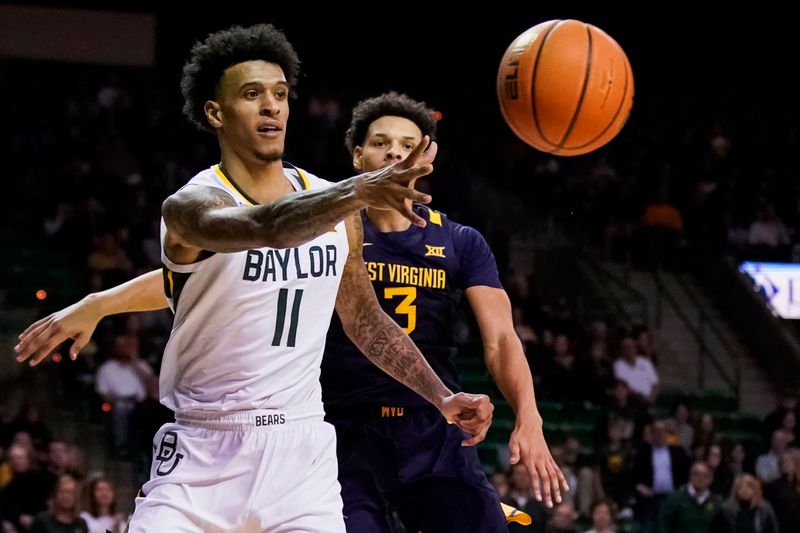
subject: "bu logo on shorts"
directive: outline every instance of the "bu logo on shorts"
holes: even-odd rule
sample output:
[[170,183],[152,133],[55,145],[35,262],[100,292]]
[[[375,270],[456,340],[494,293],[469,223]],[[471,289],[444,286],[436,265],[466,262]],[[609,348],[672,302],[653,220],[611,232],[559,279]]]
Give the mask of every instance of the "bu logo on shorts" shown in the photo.
[[173,431],[166,431],[162,436],[155,459],[159,464],[155,471],[158,476],[164,476],[169,474],[177,467],[179,462],[185,456],[181,453],[176,453],[177,441],[177,434]]

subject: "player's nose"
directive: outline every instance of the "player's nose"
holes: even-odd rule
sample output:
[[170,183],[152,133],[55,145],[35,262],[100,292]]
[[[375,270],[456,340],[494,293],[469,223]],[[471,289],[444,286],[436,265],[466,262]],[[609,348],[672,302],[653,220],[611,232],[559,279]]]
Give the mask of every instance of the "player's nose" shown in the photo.
[[390,144],[388,149],[386,153],[386,160],[398,161],[403,159],[403,155],[402,152],[401,147],[399,143],[393,142],[395,143]]
[[279,111],[279,107],[277,101],[273,98],[268,95],[261,99],[261,107],[260,114],[264,116],[272,116],[276,115]]

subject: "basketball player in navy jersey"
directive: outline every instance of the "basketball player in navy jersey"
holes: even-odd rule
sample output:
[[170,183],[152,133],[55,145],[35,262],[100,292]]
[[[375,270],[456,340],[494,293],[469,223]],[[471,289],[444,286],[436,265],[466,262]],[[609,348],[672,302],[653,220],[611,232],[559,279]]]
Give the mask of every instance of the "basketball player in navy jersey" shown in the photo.
[[[409,531],[438,532],[499,532],[507,530],[499,499],[483,472],[474,446],[481,436],[467,439],[459,428],[447,424],[423,399],[366,361],[349,339],[335,314],[328,335],[321,377],[327,419],[337,430],[339,473],[348,532],[389,531],[388,514],[396,509]],[[483,237],[476,230],[449,220],[447,216],[417,203],[412,209],[429,224],[419,228],[389,209],[367,207],[361,214],[364,231],[364,259],[374,289],[384,310],[404,328],[445,383],[458,391],[460,385],[454,362],[455,351],[453,329],[456,305],[463,290],[478,322],[483,342],[487,367],[516,413],[516,424],[509,443],[511,462],[524,462],[538,491],[541,479],[546,504],[561,500],[560,489],[567,490],[566,482],[550,454],[542,433],[542,420],[537,411],[530,371],[512,323],[510,302],[499,281],[495,259]],[[404,95],[389,93],[360,102],[354,109],[346,138],[356,172],[373,171],[407,159],[426,137],[436,135],[432,109]]]
[[[397,510],[413,531],[506,531],[498,498],[482,473],[474,448],[461,446],[483,437],[469,438],[426,406],[424,400],[365,361],[345,335],[340,320],[334,316],[323,361],[322,385],[327,417],[337,430],[340,481],[348,531],[388,531],[390,511]],[[568,489],[544,442],[529,370],[511,320],[510,303],[498,279],[496,263],[482,236],[475,230],[453,222],[444,215],[417,204],[413,211],[429,223],[421,229],[383,209],[366,209],[361,216],[365,237],[363,253],[369,275],[381,305],[415,340],[436,372],[449,387],[458,388],[458,377],[453,364],[452,320],[459,290],[464,290],[477,318],[484,344],[486,363],[518,417],[509,444],[511,462],[524,462],[538,491],[541,478],[546,504],[560,500],[560,489]],[[425,136],[436,133],[431,109],[405,96],[391,93],[358,104],[346,139],[357,171],[381,168],[406,159]],[[152,307],[157,307],[159,275],[156,271],[95,297],[103,305],[114,305],[113,309],[94,310],[87,300],[52,316],[49,327],[63,329],[54,342],[78,337],[72,351],[82,348],[102,315],[139,309],[144,294],[152,293]]]
[[[380,309],[361,255],[362,232],[360,210],[368,206],[397,209],[415,223],[426,223],[406,205],[406,200],[429,200],[406,186],[412,180],[431,172],[435,148],[426,136],[406,161],[333,184],[282,162],[290,89],[297,79],[299,60],[283,34],[268,24],[246,28],[234,27],[215,33],[195,45],[183,72],[184,113],[196,124],[217,134],[222,162],[204,170],[164,202],[161,241],[165,293],[176,318],[163,358],[160,380],[160,401],[175,412],[176,422],[162,426],[154,440],[154,457],[150,480],[144,486],[129,525],[129,531],[269,531],[277,529],[344,532],[333,428],[325,422],[318,376],[327,329],[335,306],[349,336],[370,360],[436,406],[442,416],[480,438],[490,423],[491,405],[485,396],[450,392],[400,327]],[[31,354],[21,345],[19,360]]]

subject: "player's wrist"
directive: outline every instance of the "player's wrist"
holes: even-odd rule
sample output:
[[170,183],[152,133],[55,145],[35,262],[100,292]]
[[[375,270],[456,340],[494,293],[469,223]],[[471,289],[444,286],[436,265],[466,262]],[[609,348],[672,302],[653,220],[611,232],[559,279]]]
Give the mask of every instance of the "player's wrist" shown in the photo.
[[82,298],[81,303],[82,307],[94,317],[97,318],[98,321],[108,314],[109,299],[105,297],[102,293],[92,293]]
[[367,192],[369,173],[362,173],[341,182],[343,190],[343,196],[352,200],[355,209],[362,209],[369,206],[369,200]]
[[515,429],[524,430],[541,430],[543,425],[543,420],[538,411],[533,411],[534,412],[517,413],[515,424]]
[[454,393],[446,387],[442,387],[442,390],[437,393],[431,400],[430,398],[431,403],[443,414],[447,417],[447,410],[448,400],[453,397]]

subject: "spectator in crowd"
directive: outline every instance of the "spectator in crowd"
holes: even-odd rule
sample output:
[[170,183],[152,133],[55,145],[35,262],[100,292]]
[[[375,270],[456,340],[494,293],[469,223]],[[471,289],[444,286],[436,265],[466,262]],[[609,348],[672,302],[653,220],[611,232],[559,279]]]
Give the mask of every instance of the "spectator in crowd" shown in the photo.
[[96,292],[116,285],[130,278],[134,269],[133,264],[127,253],[120,243],[117,235],[110,231],[105,231],[96,238],[94,247],[87,260],[87,265],[90,272],[91,288]]
[[716,443],[718,439],[715,429],[714,419],[711,413],[702,413],[699,424],[695,432],[691,448],[693,458],[697,460],[701,460],[705,457],[710,446]]
[[20,432],[24,432],[31,436],[32,442],[34,448],[46,448],[52,437],[51,433],[44,420],[45,418],[44,408],[40,402],[25,399],[21,404],[18,414],[9,425],[8,430],[9,434],[13,436]]
[[80,465],[76,463],[77,457],[73,446],[65,441],[58,439],[54,439],[49,443],[47,460],[43,474],[48,484],[48,493],[51,493],[55,486],[56,482],[61,475],[68,473],[79,479],[81,473]]
[[89,533],[86,523],[79,515],[78,509],[79,491],[78,481],[72,476],[67,473],[58,478],[50,501],[49,510],[39,513],[32,522],[29,533]]
[[775,512],[780,532],[791,532],[800,531],[800,458],[796,449],[782,452],[779,463],[780,469],[780,477],[772,482],[765,485],[764,493],[767,499],[771,504]]
[[498,495],[501,501],[506,501],[509,495],[510,491],[510,486],[508,478],[506,474],[502,472],[494,472],[489,478],[490,483],[491,483]]
[[584,390],[583,397],[596,405],[600,405],[606,402],[606,397],[614,382],[613,367],[608,355],[608,339],[607,324],[603,321],[598,320],[591,324],[589,330],[590,335],[587,353],[581,359],[580,366],[581,380]]
[[712,520],[709,531],[711,533],[778,533],[779,531],[777,519],[771,505],[763,499],[761,483],[753,476],[749,474],[743,474],[735,478],[730,496],[722,505]]
[[729,495],[734,478],[723,461],[723,453],[721,444],[716,443],[709,446],[703,459],[708,466],[712,473],[713,479],[710,489],[712,493],[724,498]]
[[35,516],[46,508],[47,497],[50,493],[47,481],[39,472],[35,470],[30,449],[18,444],[12,444],[8,451],[8,461],[12,474],[12,479],[0,493],[0,515],[6,521],[10,523],[19,531],[24,532],[29,531]]
[[688,484],[670,494],[664,503],[659,519],[659,533],[708,533],[711,522],[720,507],[720,499],[709,490],[713,474],[706,464],[701,461],[696,461],[691,467]]
[[586,531],[585,533],[615,533],[616,529],[614,524],[614,520],[612,506],[607,500],[599,500],[593,504],[591,514],[592,528]]
[[571,504],[565,501],[559,504],[553,508],[552,516],[545,529],[546,533],[577,533],[577,529],[575,525],[575,510]]
[[[669,446],[666,441],[666,429],[663,421],[657,421],[652,424],[650,434],[650,442],[645,441],[640,447],[634,459],[633,479],[635,486],[637,501],[636,506],[636,516],[644,525],[644,533],[655,532],[658,518],[663,503],[672,492],[685,483],[687,479],[689,460],[681,446]],[[707,466],[703,465],[707,471]]]
[[607,428],[612,420],[621,420],[624,424],[623,439],[635,442],[640,442],[644,425],[650,422],[650,416],[642,399],[637,394],[632,394],[627,382],[617,378],[611,390],[607,406],[600,413],[598,422],[595,429],[600,432],[598,444],[602,445],[605,441]]
[[644,325],[640,324],[633,327],[632,334],[636,341],[637,347],[637,353],[649,359],[654,365],[658,365],[658,351],[656,346],[656,342],[649,328]]
[[641,220],[643,247],[646,251],[646,265],[650,267],[664,267],[671,268],[679,256],[680,248],[683,237],[684,223],[682,215],[674,203],[669,200],[669,188],[665,185],[660,187],[655,199],[646,206],[644,214]]
[[130,454],[130,417],[137,403],[141,402],[147,397],[147,383],[154,374],[150,366],[139,358],[138,338],[128,335],[118,335],[113,338],[112,353],[113,357],[98,367],[96,378],[96,390],[103,399],[110,404],[110,440],[113,453],[125,457]]
[[527,533],[529,530],[533,533],[544,533],[547,520],[546,508],[543,503],[536,500],[534,496],[531,479],[524,465],[518,463],[511,466],[509,472],[509,480],[510,490],[506,498],[501,501],[526,513],[532,517],[532,525],[519,530],[520,526],[514,524],[513,528]]
[[577,359],[572,348],[570,338],[564,333],[557,333],[554,339],[552,359],[543,379],[548,399],[575,404],[584,397],[584,391],[581,380]]
[[769,483],[779,478],[781,474],[779,464],[781,454],[786,450],[787,446],[792,436],[782,429],[776,429],[772,435],[770,449],[765,453],[759,456],[756,461],[755,470],[756,474],[761,481],[765,483]]
[[[786,415],[789,413],[795,414],[795,421],[800,413],[798,409],[798,396],[796,391],[792,389],[784,389],[779,393],[778,404],[775,409],[768,414],[763,421],[764,441],[764,446],[769,446],[773,432],[783,426]],[[795,424],[794,430],[795,442],[800,442],[800,428]]]
[[601,448],[599,454],[599,473],[604,497],[608,498],[616,504],[617,509],[626,510],[625,515],[630,515],[634,500],[633,480],[632,476],[634,460],[634,451],[629,441],[624,439],[625,423],[619,419],[609,421],[608,429],[608,444]]
[[80,517],[86,522],[89,533],[121,533],[124,525],[124,518],[121,513],[117,512],[117,503],[114,488],[110,480],[103,477],[95,477],[87,485],[87,502],[86,509],[80,513]]
[[689,410],[684,402],[678,402],[673,411],[672,423],[679,445],[683,447],[687,453],[691,453],[691,447],[694,440],[695,429],[689,422]]
[[788,247],[791,241],[788,230],[783,222],[779,217],[772,203],[768,202],[757,210],[755,219],[750,225],[748,235],[749,254],[756,260],[777,261],[788,259]]
[[659,378],[651,361],[637,353],[637,347],[635,339],[629,334],[625,334],[620,343],[620,357],[614,362],[614,374],[616,378],[625,381],[631,390],[648,402],[652,402],[657,398]]

